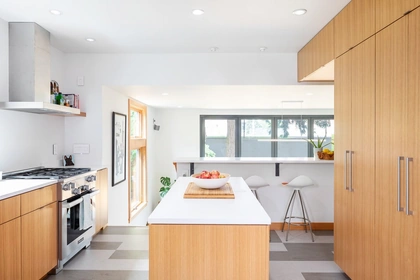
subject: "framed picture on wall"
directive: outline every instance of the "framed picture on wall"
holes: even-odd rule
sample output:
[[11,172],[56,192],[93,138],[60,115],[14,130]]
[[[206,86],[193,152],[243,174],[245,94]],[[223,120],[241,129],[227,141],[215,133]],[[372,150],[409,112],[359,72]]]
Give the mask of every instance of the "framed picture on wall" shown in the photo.
[[113,111],[112,126],[112,187],[126,180],[126,115],[114,112]]

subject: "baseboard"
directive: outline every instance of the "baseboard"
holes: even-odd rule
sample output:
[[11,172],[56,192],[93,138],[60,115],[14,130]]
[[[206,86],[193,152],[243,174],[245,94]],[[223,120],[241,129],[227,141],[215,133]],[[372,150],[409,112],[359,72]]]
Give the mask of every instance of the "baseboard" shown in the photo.
[[[313,222],[311,223],[312,229],[312,230],[316,231],[327,230],[334,230],[334,223],[332,222]],[[283,225],[283,223],[281,222],[272,222],[270,226],[270,230],[281,230]],[[306,228],[304,227],[291,224],[290,226],[290,230],[303,230]],[[285,228],[289,227],[288,226],[286,223]]]

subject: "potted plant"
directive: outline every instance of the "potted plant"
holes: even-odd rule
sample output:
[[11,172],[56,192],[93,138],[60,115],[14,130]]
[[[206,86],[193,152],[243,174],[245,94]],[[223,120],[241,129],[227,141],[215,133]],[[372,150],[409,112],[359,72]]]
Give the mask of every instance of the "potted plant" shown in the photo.
[[320,151],[322,152],[323,147],[324,147],[330,144],[331,143],[324,143],[326,138],[326,134],[321,140],[318,135],[317,140],[317,141],[312,140],[314,139],[306,139],[313,147],[314,158],[319,160],[318,153]]
[[[160,181],[163,186],[159,189],[159,193],[162,199],[165,196],[170,189],[173,183],[172,183],[170,178],[168,177],[160,177]],[[174,181],[175,183],[175,180]]]

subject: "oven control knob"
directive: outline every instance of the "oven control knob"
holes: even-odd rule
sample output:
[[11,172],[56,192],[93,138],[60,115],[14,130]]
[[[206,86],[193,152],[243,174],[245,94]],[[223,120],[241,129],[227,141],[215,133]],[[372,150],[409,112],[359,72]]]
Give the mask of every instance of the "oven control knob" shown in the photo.
[[91,182],[96,181],[96,176],[94,175],[89,175],[91,176],[87,176],[85,180],[88,182]]
[[65,183],[62,187],[63,190],[66,191],[70,190],[70,185],[68,182],[66,185]]
[[72,190],[73,189],[75,188],[75,183],[71,182],[67,184],[69,184]]
[[89,185],[83,185],[80,187],[81,191],[85,191],[89,190]]
[[81,193],[80,189],[76,188],[74,189],[72,189],[72,194],[76,195]]

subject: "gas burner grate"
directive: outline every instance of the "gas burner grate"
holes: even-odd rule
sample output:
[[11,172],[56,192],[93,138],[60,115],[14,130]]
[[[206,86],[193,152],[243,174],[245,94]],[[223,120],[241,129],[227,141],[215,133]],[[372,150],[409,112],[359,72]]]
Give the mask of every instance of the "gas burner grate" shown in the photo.
[[35,179],[39,178],[46,179],[44,178],[59,179],[64,179],[91,171],[91,169],[89,168],[40,168],[42,169],[38,169],[16,173],[7,176],[4,178],[18,178],[23,179],[21,178]]

